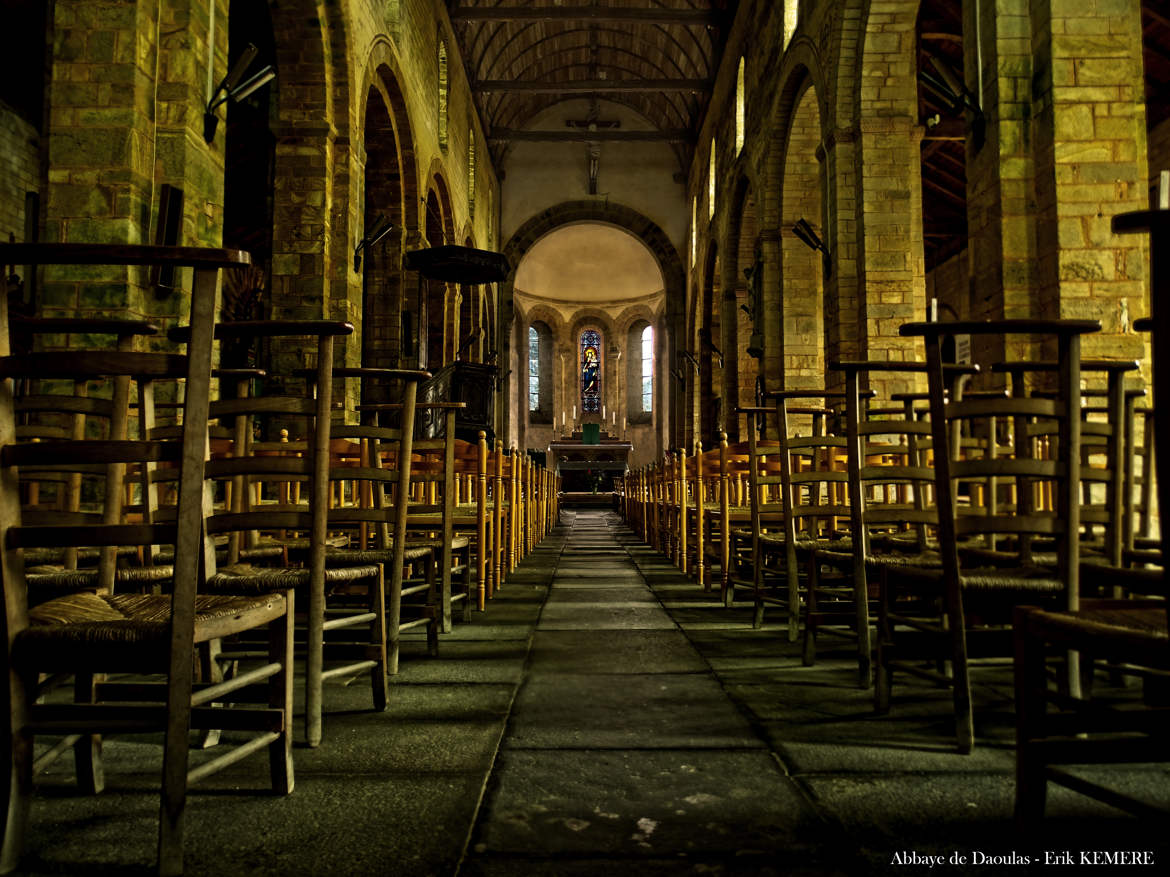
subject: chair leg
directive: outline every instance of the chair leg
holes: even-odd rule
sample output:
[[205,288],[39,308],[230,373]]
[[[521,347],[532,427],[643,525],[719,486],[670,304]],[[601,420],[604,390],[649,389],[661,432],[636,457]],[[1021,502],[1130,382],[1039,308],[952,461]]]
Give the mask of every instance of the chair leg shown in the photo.
[[[76,777],[79,789],[84,794],[98,794],[104,789],[104,770],[101,758],[102,746],[102,737],[97,734],[81,734],[73,746]],[[78,703],[93,703],[95,699],[95,678],[93,674],[79,674],[75,676],[74,689],[74,700]]]
[[890,666],[890,652],[892,645],[892,626],[890,616],[892,600],[890,592],[891,584],[884,569],[879,578],[879,616],[876,641],[875,659],[876,667],[874,694],[875,713],[884,714],[889,713],[892,684],[892,670]]
[[305,732],[307,745],[311,748],[319,747],[323,736],[323,662],[325,605],[324,584],[312,582],[308,595],[305,671]]
[[1047,783],[1044,763],[1037,757],[1033,741],[1041,735],[1046,705],[1045,695],[1047,689],[1044,642],[1031,630],[1026,609],[1016,610],[1014,629],[1016,728],[1016,784],[1015,819],[1018,826],[1026,828],[1043,818],[1046,803]]
[[817,610],[816,600],[819,580],[815,573],[815,561],[810,567],[810,574],[807,585],[807,592],[805,612],[805,621],[803,637],[802,660],[802,666],[814,666],[816,658],[816,644]]
[[384,566],[379,563],[377,576],[369,594],[369,610],[374,616],[370,624],[370,641],[375,665],[370,671],[374,711],[386,711],[388,702],[388,663],[386,633],[386,608]]
[[863,568],[860,572],[855,571],[853,575],[856,622],[858,669],[858,688],[867,689],[873,684],[872,675],[872,646],[868,584]]
[[[217,638],[196,646],[201,680],[206,682],[217,683],[224,681],[224,675],[218,661],[222,646],[222,641]],[[211,748],[217,745],[221,738],[221,729],[208,729],[200,732],[199,739],[199,748]]]
[[442,610],[438,590],[438,577],[436,573],[436,560],[433,552],[425,566],[425,576],[428,587],[427,611],[431,613],[430,621],[427,626],[427,634],[428,654],[433,657],[438,655],[438,635],[442,630]]
[[158,844],[158,877],[177,877],[183,873],[183,843],[189,757],[189,738],[191,711],[191,697],[190,676],[186,686],[179,684],[177,692],[175,680],[171,679],[168,695],[169,706],[164,744],[164,754]]
[[466,550],[464,578],[464,603],[462,621],[466,623],[472,621],[472,608],[473,580],[472,569],[473,555],[470,544]]
[[269,682],[269,708],[282,709],[285,717],[282,733],[268,748],[271,784],[274,794],[287,795],[291,793],[295,784],[292,748],[292,727],[294,672],[294,592],[288,591],[286,595],[287,613],[269,624],[269,662],[281,663],[281,672],[274,675]]
[[0,847],[0,874],[12,873],[18,867],[26,838],[33,784],[33,739],[23,733],[26,690],[25,682],[19,679],[16,674],[9,674],[11,703],[9,719],[3,734],[6,745],[6,759],[8,794],[3,825],[3,838]]
[[953,619],[951,626],[952,654],[952,677],[956,740],[959,751],[964,754],[970,753],[974,746],[974,726],[973,707],[970,686],[969,664],[967,658],[966,629],[960,612],[957,622]]
[[400,648],[400,635],[403,569],[391,570],[389,589],[385,599],[385,622],[387,659],[386,663],[387,675],[396,675],[398,671]]

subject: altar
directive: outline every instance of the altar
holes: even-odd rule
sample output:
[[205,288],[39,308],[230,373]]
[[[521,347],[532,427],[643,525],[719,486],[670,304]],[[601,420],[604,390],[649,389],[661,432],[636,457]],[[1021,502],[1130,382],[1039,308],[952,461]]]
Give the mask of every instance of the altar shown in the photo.
[[608,494],[613,491],[615,481],[628,471],[628,461],[633,445],[600,429],[599,424],[586,424],[583,429],[574,432],[570,435],[550,442],[548,447],[550,463],[561,477],[562,491],[566,494]]

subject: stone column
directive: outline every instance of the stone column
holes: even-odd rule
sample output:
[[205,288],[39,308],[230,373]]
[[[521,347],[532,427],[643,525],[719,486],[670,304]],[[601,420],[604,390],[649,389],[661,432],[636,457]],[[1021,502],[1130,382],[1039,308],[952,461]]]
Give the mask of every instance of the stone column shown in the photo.
[[1148,314],[1145,296],[1146,248],[1144,235],[1114,236],[1110,230],[1111,215],[1148,207],[1147,138],[1145,120],[1141,14],[1139,0],[1097,0],[1091,5],[1075,0],[1032,0],[1031,9],[1034,41],[1033,56],[1041,63],[1033,72],[1032,134],[1035,151],[1036,229],[1037,258],[1033,298],[1039,316],[1099,319],[1104,331],[1084,339],[1084,357],[1144,358],[1144,341],[1129,330],[1129,314]]
[[[207,146],[202,135],[208,66],[209,4],[177,0],[134,0],[114,4],[97,0],[60,0],[53,7],[54,40],[49,87],[50,114],[46,134],[49,168],[45,210],[45,240],[105,243],[152,243],[158,184],[171,182],[185,191],[181,243],[219,245],[222,233],[223,207],[222,123],[214,146]],[[55,269],[48,274],[42,298],[47,316],[91,310],[166,317],[179,312],[180,301],[150,288],[147,268],[97,269]],[[212,78],[222,76],[226,61],[226,2],[218,1]]]
[[[830,358],[858,354],[877,360],[914,359],[918,346],[914,339],[900,337],[899,328],[903,323],[926,318],[922,217],[920,145],[922,130],[913,117],[895,115],[861,118],[859,159],[862,202],[861,201],[859,263],[862,294],[858,336],[855,346],[842,337],[839,350],[829,350]],[[904,387],[888,388],[876,376],[872,383],[881,395]]]

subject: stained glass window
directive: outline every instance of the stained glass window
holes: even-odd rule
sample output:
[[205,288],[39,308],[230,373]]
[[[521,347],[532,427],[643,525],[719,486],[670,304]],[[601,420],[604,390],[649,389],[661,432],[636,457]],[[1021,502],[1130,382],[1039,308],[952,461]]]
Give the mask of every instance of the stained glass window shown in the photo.
[[528,394],[530,411],[538,411],[540,407],[540,339],[539,334],[535,326],[531,326],[528,333],[529,347]]
[[642,410],[645,414],[652,412],[653,389],[653,369],[654,353],[653,328],[648,325],[643,330],[641,336],[641,390]]
[[587,330],[581,334],[581,388],[582,412],[599,412],[601,407],[600,382],[601,347],[601,339],[599,333],[594,330]]

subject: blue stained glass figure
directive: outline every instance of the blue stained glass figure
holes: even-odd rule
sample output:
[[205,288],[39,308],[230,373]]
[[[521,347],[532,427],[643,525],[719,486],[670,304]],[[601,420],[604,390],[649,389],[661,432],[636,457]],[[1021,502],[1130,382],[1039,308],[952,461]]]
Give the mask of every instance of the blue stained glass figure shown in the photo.
[[596,412],[600,410],[600,334],[594,330],[587,330],[581,334],[581,378],[582,412]]

